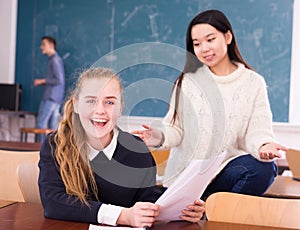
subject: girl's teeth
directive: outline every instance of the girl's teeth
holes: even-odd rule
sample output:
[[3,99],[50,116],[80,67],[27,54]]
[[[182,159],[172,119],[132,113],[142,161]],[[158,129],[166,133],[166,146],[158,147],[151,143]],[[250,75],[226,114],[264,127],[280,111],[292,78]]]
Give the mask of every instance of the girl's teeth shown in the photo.
[[108,120],[98,119],[92,119],[93,121],[98,122],[106,122]]

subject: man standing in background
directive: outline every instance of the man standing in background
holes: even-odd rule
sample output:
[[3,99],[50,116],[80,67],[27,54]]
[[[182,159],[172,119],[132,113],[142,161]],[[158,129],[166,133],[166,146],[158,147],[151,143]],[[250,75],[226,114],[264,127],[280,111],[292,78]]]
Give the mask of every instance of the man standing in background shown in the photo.
[[39,79],[34,79],[34,86],[45,85],[44,93],[40,104],[38,113],[36,126],[43,129],[48,128],[53,129],[57,129],[58,120],[59,116],[59,109],[64,97],[65,84],[64,69],[63,63],[61,57],[57,54],[56,49],[56,42],[54,38],[49,36],[44,36],[41,40],[41,44],[40,48],[42,53],[43,54],[48,56],[48,61],[47,70],[45,78]]

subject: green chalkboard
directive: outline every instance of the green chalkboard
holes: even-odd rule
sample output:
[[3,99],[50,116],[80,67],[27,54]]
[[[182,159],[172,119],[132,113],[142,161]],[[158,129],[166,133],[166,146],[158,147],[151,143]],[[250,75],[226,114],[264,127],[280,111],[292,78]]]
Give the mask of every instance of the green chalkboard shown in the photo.
[[[42,94],[42,88],[36,88],[32,86],[33,78],[42,77],[46,68],[47,57],[42,56],[40,52],[40,38],[44,35],[50,35],[56,37],[58,44],[58,52],[62,57],[65,64],[67,88],[71,87],[78,73],[84,68],[88,68],[103,56],[112,51],[129,45],[146,42],[155,42],[164,43],[184,48],[186,28],[189,22],[198,12],[208,9],[218,9],[223,11],[228,17],[231,22],[242,54],[248,63],[265,78],[269,88],[269,96],[275,122],[288,122],[290,73],[292,30],[293,0],[189,0],[93,0],[83,1],[79,0],[19,0],[18,6],[17,46],[16,65],[16,82],[23,85],[22,109],[36,111]],[[125,88],[130,87],[130,92],[140,94],[141,89],[132,87],[137,82],[144,79],[158,79],[169,82],[164,92],[169,96],[172,85],[179,73],[180,63],[177,68],[156,63],[140,63],[139,65],[128,67],[120,72],[121,77]],[[160,117],[164,116],[168,108],[167,100],[159,98],[151,97],[138,102],[130,111],[125,109],[125,113],[136,116],[151,116]],[[169,53],[169,57],[181,61],[184,65],[184,55]],[[147,55],[147,49],[138,51]],[[140,81],[137,86],[143,86]]]

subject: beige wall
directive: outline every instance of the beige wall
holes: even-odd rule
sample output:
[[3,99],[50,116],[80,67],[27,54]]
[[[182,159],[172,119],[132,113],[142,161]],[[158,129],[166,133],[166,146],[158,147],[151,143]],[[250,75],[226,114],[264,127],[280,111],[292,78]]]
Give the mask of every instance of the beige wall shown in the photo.
[[0,83],[15,83],[15,58],[16,42],[17,20],[17,0],[0,0],[0,29],[1,33],[0,52]]

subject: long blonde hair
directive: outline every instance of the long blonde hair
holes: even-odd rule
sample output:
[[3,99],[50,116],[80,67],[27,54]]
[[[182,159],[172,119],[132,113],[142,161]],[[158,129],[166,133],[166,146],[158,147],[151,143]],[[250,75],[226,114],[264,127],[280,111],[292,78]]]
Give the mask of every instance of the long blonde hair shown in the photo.
[[[64,111],[62,120],[59,125],[57,132],[54,137],[54,141],[56,145],[56,152],[55,156],[57,161],[62,179],[68,194],[76,196],[83,203],[89,206],[87,200],[91,194],[98,200],[98,190],[94,175],[89,162],[89,148],[87,144],[86,135],[80,121],[79,116],[74,110],[73,99],[78,99],[84,81],[88,79],[101,79],[105,78],[110,79],[116,79],[120,85],[120,91],[122,91],[121,81],[118,76],[109,69],[101,68],[91,68],[83,72],[78,79],[75,88],[66,102],[64,106]],[[91,188],[92,194],[88,193]]]

